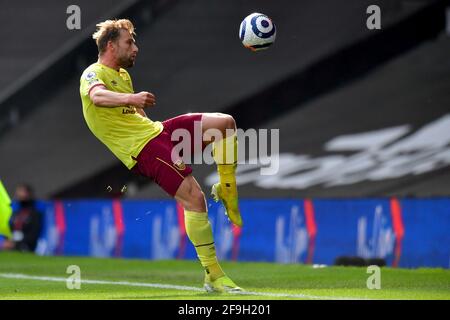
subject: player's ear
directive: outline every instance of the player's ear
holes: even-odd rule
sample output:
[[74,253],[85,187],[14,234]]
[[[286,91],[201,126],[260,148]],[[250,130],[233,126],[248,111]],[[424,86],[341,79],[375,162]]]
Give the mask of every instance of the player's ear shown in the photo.
[[115,48],[115,42],[111,40],[110,39],[107,43],[107,48],[110,50],[114,50]]

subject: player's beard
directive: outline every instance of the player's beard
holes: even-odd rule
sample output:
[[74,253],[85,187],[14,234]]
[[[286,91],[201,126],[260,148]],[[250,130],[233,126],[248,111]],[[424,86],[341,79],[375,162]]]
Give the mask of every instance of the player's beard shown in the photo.
[[123,68],[130,68],[134,66],[135,60],[130,56],[123,56],[119,57],[119,65]]

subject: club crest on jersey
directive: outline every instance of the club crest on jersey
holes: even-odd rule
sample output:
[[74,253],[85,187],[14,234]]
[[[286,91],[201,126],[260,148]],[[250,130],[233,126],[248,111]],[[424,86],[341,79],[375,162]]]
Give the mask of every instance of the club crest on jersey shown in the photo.
[[178,160],[173,164],[176,169],[180,171],[182,171],[186,169],[186,164],[185,166],[184,162],[180,159]]

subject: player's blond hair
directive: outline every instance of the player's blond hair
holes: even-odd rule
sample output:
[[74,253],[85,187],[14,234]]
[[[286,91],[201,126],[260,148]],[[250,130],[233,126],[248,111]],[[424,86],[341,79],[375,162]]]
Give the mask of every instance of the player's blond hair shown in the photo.
[[128,31],[132,36],[135,35],[134,27],[131,21],[127,19],[117,19],[113,20],[108,20],[101,22],[96,25],[97,29],[95,33],[91,37],[95,40],[100,54],[104,53],[106,49],[108,41],[115,41],[120,35],[120,30],[123,29]]

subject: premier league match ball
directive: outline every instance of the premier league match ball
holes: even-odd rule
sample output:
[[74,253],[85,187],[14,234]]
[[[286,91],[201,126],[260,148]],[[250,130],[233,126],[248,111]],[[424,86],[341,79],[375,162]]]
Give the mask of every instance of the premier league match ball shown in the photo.
[[240,26],[239,35],[242,42],[245,47],[253,51],[257,51],[266,49],[272,45],[275,40],[276,36],[276,29],[275,25],[271,19],[267,16],[263,14],[259,13],[252,13],[245,18],[242,22]]

